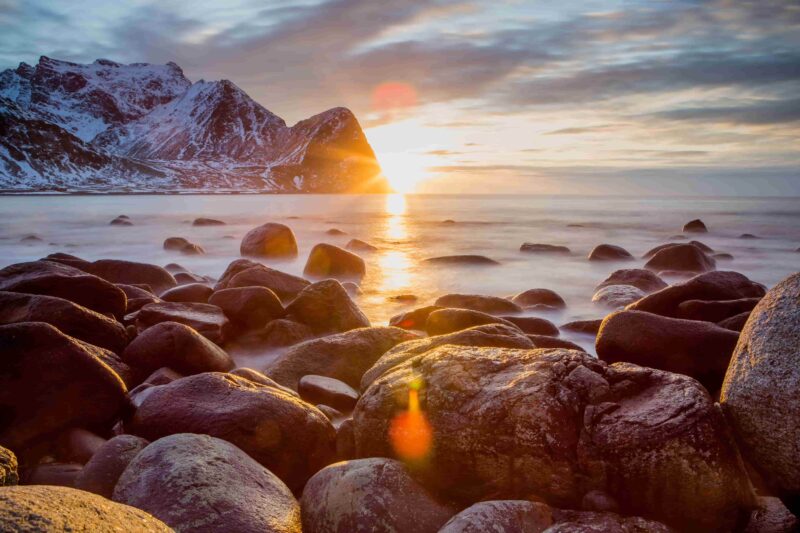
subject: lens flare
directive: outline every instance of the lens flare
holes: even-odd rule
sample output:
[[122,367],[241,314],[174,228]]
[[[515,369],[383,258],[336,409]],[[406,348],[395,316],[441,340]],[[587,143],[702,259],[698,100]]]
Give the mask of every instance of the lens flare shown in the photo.
[[390,425],[389,435],[395,454],[402,460],[413,462],[419,462],[427,458],[430,452],[432,443],[432,431],[425,415],[420,408],[418,385],[412,384],[409,389],[408,409],[395,416]]

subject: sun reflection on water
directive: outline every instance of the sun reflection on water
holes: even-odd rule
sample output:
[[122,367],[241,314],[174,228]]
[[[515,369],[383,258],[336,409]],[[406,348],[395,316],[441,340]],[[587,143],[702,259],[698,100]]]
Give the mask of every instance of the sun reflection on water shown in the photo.
[[380,291],[395,291],[409,287],[411,283],[411,276],[410,272],[411,264],[409,256],[403,249],[403,241],[409,238],[406,223],[407,200],[404,194],[392,194],[386,196],[385,210],[387,215],[384,233],[384,240],[390,243],[390,247],[386,249],[378,259],[378,263],[382,272]]

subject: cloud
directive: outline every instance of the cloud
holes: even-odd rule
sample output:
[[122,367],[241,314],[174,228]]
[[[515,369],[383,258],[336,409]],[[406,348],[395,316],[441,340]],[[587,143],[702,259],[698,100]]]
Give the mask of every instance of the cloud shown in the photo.
[[743,125],[763,125],[782,124],[800,121],[800,98],[781,100],[770,100],[737,106],[681,108],[651,114],[657,118],[676,121],[686,121]]

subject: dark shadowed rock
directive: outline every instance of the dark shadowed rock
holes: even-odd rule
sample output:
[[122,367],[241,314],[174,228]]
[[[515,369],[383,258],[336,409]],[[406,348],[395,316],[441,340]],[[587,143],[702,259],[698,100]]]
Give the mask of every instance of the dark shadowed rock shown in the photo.
[[727,271],[716,271],[698,275],[686,281],[671,286],[651,294],[628,306],[629,310],[644,311],[671,317],[678,317],[678,304],[690,300],[702,300],[706,301],[723,300],[730,300],[763,296],[766,292],[763,286],[750,280],[740,273]]
[[212,280],[205,277],[189,272],[177,272],[174,276],[178,284],[199,283],[206,283]]
[[88,268],[89,272],[112,283],[131,284],[148,284],[158,294],[176,285],[176,280],[172,275],[160,266],[150,264],[111,259],[94,261]]
[[120,478],[113,496],[114,500],[131,505],[150,513],[178,531],[209,532],[226,531],[248,533],[299,533],[300,527],[300,507],[288,487],[272,473],[235,446],[221,439],[195,434],[177,434],[159,440],[149,445],[132,460]]
[[81,470],[83,465],[75,463],[48,462],[50,463],[41,463],[26,471],[24,482],[25,485],[42,485],[68,487],[75,488],[75,481]]
[[742,533],[796,533],[800,528],[800,520],[786,508],[779,498],[772,497],[758,497],[758,506],[753,512],[747,525]]
[[511,323],[522,330],[526,334],[549,336],[555,337],[559,336],[559,329],[551,322],[543,318],[523,316],[502,316],[501,318]]
[[145,305],[140,309],[135,318],[137,329],[141,332],[157,324],[164,322],[176,322],[188,326],[216,344],[222,344],[229,332],[230,324],[220,308],[213,305],[198,303],[183,303],[159,302]]
[[425,331],[431,336],[447,334],[476,326],[488,324],[503,324],[512,328],[517,328],[517,326],[511,322],[502,318],[478,311],[469,309],[453,308],[445,308],[432,312],[428,317],[425,326]]
[[689,300],[679,303],[677,313],[679,318],[683,318],[691,320],[700,320],[716,323],[739,314],[751,311],[759,302],[761,298],[741,298],[743,299],[715,301],[695,300]]
[[263,385],[277,388],[288,394],[297,398],[300,398],[299,394],[295,391],[278,383],[260,372],[250,368],[237,368],[229,372],[232,374]]
[[433,312],[445,308],[435,305],[431,305],[396,315],[390,318],[388,325],[410,330],[424,330],[428,316]]
[[760,471],[769,485],[796,515],[800,510],[800,435],[800,366],[797,361],[800,350],[800,273],[796,273],[783,280],[769,291],[754,309],[741,333],[722,387],[721,401],[747,457]]
[[149,292],[137,286],[122,284],[117,284],[116,287],[123,291],[127,298],[127,313],[133,313],[137,311],[142,307],[150,303],[161,302],[160,298]]
[[119,353],[127,345],[128,338],[124,327],[114,320],[69,301],[56,297],[0,291],[0,324],[10,324],[26,322],[44,322],[56,327],[63,333],[94,345]]
[[351,417],[342,421],[337,428],[337,442],[336,446],[337,450],[337,460],[344,461],[355,459],[355,447],[353,431],[353,421]]
[[12,532],[80,532],[113,533],[122,532],[138,533],[173,532],[167,525],[145,512],[130,506],[116,503],[95,494],[71,488],[41,485],[2,488],[0,492],[0,530]]
[[76,478],[75,483],[76,488],[97,494],[110,499],[118,480],[122,473],[135,456],[149,444],[145,439],[132,435],[118,435],[103,444],[86,464]]
[[18,462],[14,453],[10,450],[1,446],[0,447],[0,487],[15,485],[19,482],[18,466]]
[[262,328],[270,321],[281,318],[284,314],[284,309],[278,296],[269,289],[262,287],[242,287],[236,288],[224,289],[216,292],[209,298],[208,303],[220,307],[228,318],[236,325],[249,329]]
[[282,224],[276,223],[267,223],[249,231],[242,240],[240,247],[240,253],[244,256],[250,256],[274,258],[293,258],[297,256],[298,252],[295,236],[290,228]]
[[321,404],[316,404],[315,407],[321,412],[333,423],[344,418],[344,414],[339,410],[327,405]]
[[560,329],[585,334],[596,335],[604,319],[600,319],[571,321],[560,326]]
[[570,250],[567,246],[533,243],[529,243],[525,242],[520,247],[520,251],[528,253],[553,254],[570,254]]
[[330,406],[343,412],[348,412],[353,408],[358,398],[358,392],[347,384],[339,380],[324,376],[316,375],[305,375],[298,381],[298,391],[302,399],[313,404],[322,404]]
[[394,367],[423,353],[448,344],[460,346],[504,347],[511,348],[534,348],[533,342],[517,328],[513,328],[502,324],[490,324],[475,327],[449,334],[407,341],[399,344],[382,355],[364,374],[360,383],[360,388],[362,392],[376,379]]
[[50,254],[40,260],[54,262],[77,268],[87,273],[91,264],[90,262],[68,253],[56,252],[57,253]]
[[500,263],[485,256],[477,255],[453,255],[449,256],[442,256],[425,259],[425,262],[433,264],[450,265],[499,265]]
[[168,290],[161,294],[160,298],[164,301],[168,302],[187,303],[207,303],[209,298],[213,292],[213,289],[207,285],[200,283],[192,283],[178,286]]
[[73,427],[63,431],[55,438],[55,455],[59,461],[77,463],[82,465],[88,462],[94,454],[107,440],[90,431],[80,428]]
[[124,428],[128,431],[152,441],[176,433],[195,433],[211,435],[231,442],[278,476],[294,490],[299,489],[312,474],[330,462],[335,455],[335,431],[326,417],[315,408],[278,388],[263,385],[235,375],[219,373],[204,373],[183,378],[163,386],[153,387]]
[[554,510],[554,518],[557,523],[545,530],[545,533],[676,533],[673,529],[661,523],[639,517],[626,516],[605,512],[592,512],[565,510]]
[[528,339],[532,341],[534,348],[560,348],[585,352],[585,349],[579,345],[567,340],[545,335],[527,334]]
[[670,318],[638,311],[620,311],[605,317],[597,336],[596,347],[598,357],[608,363],[627,362],[691,376],[705,385],[710,392],[715,392],[720,386],[738,337],[737,333],[707,322]]
[[716,266],[715,260],[707,255],[699,248],[691,244],[676,244],[658,251],[644,266],[644,268],[658,272],[667,270],[674,271],[703,272],[715,270]]
[[219,226],[226,225],[224,221],[219,220],[210,218],[201,217],[195,219],[192,224],[194,226]]
[[330,279],[321,281],[308,286],[302,290],[295,300],[286,307],[286,312],[288,316],[310,327],[315,334],[325,334],[341,332],[362,327],[367,327],[371,324],[368,319],[353,301],[338,281]]
[[632,260],[633,256],[625,249],[619,246],[607,244],[602,244],[595,247],[590,253],[588,257],[589,261],[609,261]]
[[745,325],[751,313],[749,310],[748,312],[744,312],[726,319],[722,320],[717,323],[718,326],[734,331],[741,332]]
[[230,277],[229,281],[224,284],[222,279],[215,287],[215,290],[253,286],[257,286],[264,287],[271,290],[283,301],[288,301],[296,297],[302,290],[310,285],[310,282],[302,278],[288,274],[262,265],[258,265],[241,271]]
[[711,256],[717,261],[730,261],[734,259],[733,255],[729,253],[716,253]]
[[643,259],[647,259],[651,258],[661,251],[672,247],[682,245],[684,246],[689,245],[693,245],[698,248],[703,252],[707,254],[713,254],[715,250],[700,241],[692,240],[688,243],[676,243],[672,242],[660,245],[655,247],[651,249],[642,256]]
[[438,533],[482,533],[490,531],[494,533],[541,533],[554,523],[552,509],[547,505],[543,503],[521,500],[497,500],[479,502],[465,509],[451,518]]
[[121,318],[126,312],[126,297],[122,291],[107,281],[73,267],[47,260],[14,264],[0,270],[0,290],[7,291],[52,296],[65,299],[99,313]]
[[3,348],[0,360],[0,410],[3,414],[0,429],[0,444],[18,452],[36,438],[70,426],[84,427],[103,426],[113,421],[126,404],[126,388],[120,377],[102,361],[109,352],[65,335],[52,326],[40,322],[0,326],[0,344]]
[[540,288],[536,288],[527,290],[514,296],[511,301],[522,307],[533,307],[541,304],[552,307],[557,309],[566,307],[566,303],[560,295],[550,289]]
[[149,374],[162,367],[168,367],[184,375],[188,375],[212,371],[224,372],[230,370],[235,364],[225,351],[190,327],[180,323],[166,321],[155,325],[144,330],[128,345],[122,354],[123,361],[135,368],[145,375]]
[[240,258],[229,263],[222,275],[220,277],[214,288],[216,290],[220,290],[228,287],[230,280],[237,274],[253,267],[264,266],[260,263],[249,259]]
[[361,280],[366,272],[366,265],[361,257],[337,246],[325,243],[321,243],[314,246],[310,253],[304,269],[304,276],[320,279],[332,278],[342,280]]
[[129,218],[125,216],[118,216],[110,221],[108,225],[121,226],[133,226],[133,224]]
[[358,387],[363,374],[386,352],[399,343],[418,337],[406,330],[390,327],[372,327],[357,329],[343,333],[306,341],[291,348],[268,365],[264,373],[281,384],[296,390],[300,379],[305,375],[314,374],[337,379],[353,387]]
[[378,248],[364,241],[357,239],[352,239],[346,244],[345,248],[352,251],[357,252],[364,252],[368,253],[373,252],[377,252]]
[[683,232],[696,233],[707,233],[707,228],[705,224],[699,219],[695,219],[686,223],[683,227]]
[[305,487],[301,501],[303,530],[317,533],[338,533],[342,532],[363,533],[378,531],[389,533],[435,533],[458,509],[439,502],[412,478],[401,462],[382,458],[370,458],[336,463],[325,468],[313,476]]
[[435,302],[435,306],[468,309],[490,314],[519,313],[523,310],[519,305],[504,298],[494,296],[465,294],[450,294],[439,297]]
[[592,302],[614,309],[623,307],[637,301],[645,296],[645,292],[631,285],[606,285],[598,290],[592,297]]
[[232,344],[254,349],[267,349],[291,346],[310,339],[314,337],[314,333],[307,325],[287,319],[277,319],[271,321],[262,329],[251,331],[242,336],[238,337]]
[[595,288],[596,291],[604,287],[614,285],[631,285],[641,290],[646,293],[657,291],[668,286],[664,281],[659,278],[656,274],[648,270],[642,269],[622,269],[615,271]]

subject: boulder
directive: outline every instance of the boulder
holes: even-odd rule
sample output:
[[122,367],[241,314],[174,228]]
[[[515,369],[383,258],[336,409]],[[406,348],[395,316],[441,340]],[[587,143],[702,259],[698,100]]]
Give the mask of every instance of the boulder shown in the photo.
[[639,517],[627,516],[622,516],[612,513],[591,512],[564,510],[554,510],[554,519],[556,523],[545,530],[545,533],[669,533],[676,533],[673,529],[661,523]]
[[296,239],[291,229],[283,224],[275,223],[266,223],[249,231],[241,241],[240,252],[241,256],[249,256],[273,258],[293,258],[297,257],[298,251]]
[[135,316],[136,327],[140,333],[145,330],[157,324],[165,322],[176,322],[188,326],[218,345],[223,343],[230,330],[230,323],[220,308],[213,305],[198,303],[185,303],[160,302],[144,305]]
[[305,401],[314,404],[323,404],[334,408],[342,412],[346,412],[351,411],[358,399],[358,392],[353,388],[341,381],[336,379],[324,376],[310,374],[302,377],[298,383],[298,391],[301,398]]
[[46,462],[48,463],[41,463],[27,470],[24,479],[24,485],[42,485],[68,487],[74,488],[76,479],[82,468],[82,464],[74,463]]
[[133,435],[118,435],[107,441],[102,445],[86,464],[78,475],[75,481],[75,488],[94,493],[110,499],[120,476],[134,457],[148,445],[148,441]]
[[59,461],[75,463],[82,465],[86,464],[96,452],[107,440],[90,431],[80,428],[73,427],[62,431],[55,440],[55,455]]
[[33,262],[13,264],[0,270],[0,290],[30,294],[51,296],[65,299],[101,314],[114,316],[120,319],[125,314],[127,306],[125,293],[107,281],[73,267],[55,262],[42,260]]
[[431,336],[447,334],[476,326],[488,324],[503,324],[512,328],[518,328],[515,324],[502,318],[478,311],[468,309],[452,308],[445,308],[433,312],[429,315],[425,325],[425,331]]
[[55,262],[76,268],[81,270],[87,272],[91,264],[90,262],[73,255],[61,252],[55,252],[57,253],[50,254],[40,260],[44,261]]
[[708,231],[706,225],[699,219],[695,219],[686,223],[683,227],[683,232],[696,233],[707,233]]
[[262,329],[252,331],[236,339],[235,344],[250,349],[267,349],[291,346],[310,339],[314,337],[314,332],[307,325],[286,319],[277,319],[271,321]]
[[66,334],[86,342],[118,353],[124,348],[128,340],[127,332],[123,326],[114,320],[65,299],[49,296],[0,291],[0,324],[11,324],[29,322],[42,322],[50,324]]
[[691,376],[699,381],[712,393],[719,389],[738,338],[737,333],[711,323],[671,318],[639,311],[620,311],[605,317],[597,336],[596,347],[598,357],[608,363],[627,362]]
[[490,531],[494,533],[541,533],[554,523],[553,511],[547,504],[523,500],[496,500],[479,502],[463,510],[454,516],[440,529],[438,533],[482,533]]
[[334,278],[342,281],[355,279],[360,281],[366,273],[366,267],[362,258],[342,248],[326,243],[321,243],[314,246],[310,253],[304,269],[304,276],[320,279]]
[[583,334],[596,335],[604,319],[600,319],[571,321],[560,326],[560,328],[565,330]]
[[171,528],[146,512],[127,505],[113,502],[100,496],[72,488],[42,485],[3,488],[0,492],[0,530],[19,532],[80,532],[113,533],[121,532],[140,533],[173,532]]
[[162,293],[160,297],[162,301],[177,303],[207,303],[209,298],[213,292],[213,289],[207,285],[202,283],[190,283],[172,288]]
[[224,277],[214,288],[218,291],[225,288],[234,288],[254,286],[264,287],[271,290],[284,302],[294,299],[304,288],[308,287],[311,283],[305,279],[270,268],[263,265],[258,265],[240,271],[229,278],[229,281],[223,283]]
[[720,401],[730,420],[744,453],[762,474],[771,488],[795,514],[800,514],[800,440],[800,366],[797,359],[800,354],[800,273],[795,273],[774,286],[754,309],[741,333],[725,378]]
[[264,370],[265,374],[284,386],[297,390],[300,379],[305,375],[312,374],[320,375],[340,380],[352,387],[358,387],[363,374],[388,350],[400,343],[418,337],[408,331],[392,327],[370,327],[357,329],[343,333],[310,340],[294,346],[271,362]]
[[177,531],[208,532],[228,531],[246,533],[298,533],[301,528],[299,505],[289,489],[281,480],[234,445],[210,436],[184,433],[165,437],[149,445],[134,458],[122,474],[114,491],[113,499],[141,509],[162,520]]
[[235,375],[220,373],[204,373],[179,379],[168,384],[151,388],[131,419],[124,425],[127,431],[152,441],[177,433],[199,433],[221,438],[235,445],[278,476],[293,490],[299,490],[313,473],[331,462],[335,453],[335,431],[326,417],[314,407],[275,387],[263,385]]
[[19,479],[18,468],[18,462],[14,453],[10,450],[1,446],[0,447],[0,487],[9,486],[18,484]]
[[439,297],[435,302],[435,306],[468,309],[490,314],[518,313],[522,312],[522,308],[517,304],[506,299],[494,296],[466,294],[450,294]]
[[244,368],[240,367],[229,372],[232,374],[260,384],[277,388],[288,394],[297,398],[300,398],[299,394],[295,391],[278,383],[260,372],[250,368]]
[[120,289],[127,297],[127,313],[133,313],[149,303],[154,303],[159,302],[162,300],[150,292],[136,286],[123,284],[117,284],[116,287]]
[[183,255],[201,255],[205,254],[205,250],[201,246],[194,243],[190,243],[179,250]]
[[667,270],[671,271],[702,272],[712,271],[716,269],[716,264],[715,260],[707,255],[699,248],[691,244],[676,244],[658,251],[644,266],[643,268],[659,272]]
[[533,342],[517,328],[513,328],[502,324],[491,324],[471,328],[448,334],[407,341],[400,343],[382,355],[364,374],[360,383],[360,388],[362,392],[379,377],[394,367],[403,363],[421,354],[445,345],[489,347],[524,348],[534,348]]
[[147,284],[158,294],[176,285],[176,280],[171,274],[161,267],[156,265],[122,260],[106,259],[93,262],[88,267],[88,272],[115,284]]
[[378,251],[378,248],[364,241],[357,239],[352,239],[346,244],[345,248],[352,251],[357,252],[362,252],[369,253]]
[[614,309],[626,306],[640,299],[645,296],[645,292],[631,285],[606,285],[595,293],[592,298],[592,302]]
[[423,260],[427,263],[439,265],[485,265],[489,266],[494,265],[499,265],[499,262],[482,255],[452,255],[448,256],[442,256],[430,258]]
[[668,286],[665,282],[654,273],[648,270],[642,269],[623,269],[615,271],[594,289],[598,291],[604,287],[614,285],[628,285],[636,287],[646,293],[657,291]]
[[750,311],[739,314],[720,321],[716,324],[719,326],[733,331],[741,332],[745,325],[751,313]]
[[779,498],[772,497],[759,497],[757,507],[752,513],[749,521],[742,533],[796,533],[800,528],[800,520],[785,507]]
[[671,317],[678,317],[678,305],[684,301],[693,300],[715,301],[720,300],[731,300],[743,298],[762,297],[766,292],[763,286],[750,280],[740,273],[727,271],[716,271],[698,275],[686,281],[678,283],[648,295],[626,308],[630,310],[644,311]]
[[200,217],[195,219],[192,223],[193,226],[220,226],[227,224],[223,221],[210,218]]
[[602,244],[595,247],[590,253],[588,257],[589,261],[609,261],[632,260],[633,256],[625,249],[619,246],[607,244]]
[[209,298],[208,303],[219,307],[234,324],[247,329],[263,328],[269,321],[281,318],[284,314],[284,309],[278,296],[270,290],[264,287],[247,287],[224,289],[216,292]]
[[688,244],[684,243],[678,243],[672,242],[660,245],[655,247],[651,249],[642,256],[643,259],[647,259],[651,258],[659,252],[668,248],[680,245],[693,245],[698,248],[703,252],[707,254],[713,254],[715,250],[700,241],[692,240]]
[[535,289],[530,289],[516,295],[512,298],[512,302],[522,307],[533,307],[541,304],[560,309],[566,307],[566,303],[560,295],[549,289],[537,288]]
[[534,348],[561,348],[585,352],[584,348],[577,344],[567,340],[545,335],[527,334],[528,339],[532,342]]
[[303,289],[294,301],[286,307],[286,313],[289,317],[309,326],[315,334],[327,334],[347,331],[353,329],[370,326],[369,320],[353,301],[338,281],[331,279],[317,282]]
[[344,532],[363,533],[375,531],[390,533],[435,533],[458,509],[438,501],[410,476],[403,464],[394,460],[382,458],[369,458],[336,463],[321,470],[310,479],[303,492],[301,500],[303,530],[316,533],[337,533]]
[[754,503],[746,472],[721,412],[705,389],[696,381],[685,376],[627,364],[607,365],[585,353],[568,350],[528,350],[450,346],[436,348],[393,368],[367,387],[353,412],[356,456],[396,457],[404,449],[396,421],[409,416],[409,382],[420,383],[418,403],[431,442],[426,454],[415,459],[425,464],[416,473],[426,485],[466,503],[486,498],[528,499],[535,496],[554,506],[578,507],[588,490],[602,490],[618,501],[622,514],[652,517],[680,530],[729,531]]
[[700,300],[689,300],[682,302],[678,305],[677,313],[678,317],[690,320],[698,320],[717,323],[728,318],[744,313],[749,313],[759,302],[761,298],[744,298],[733,300],[710,301]]
[[712,258],[718,261],[730,261],[734,259],[733,255],[729,253],[716,253],[712,255]]
[[188,240],[182,237],[169,237],[163,241],[163,249],[167,250],[180,251],[185,247],[191,244]]
[[344,461],[355,459],[355,447],[353,429],[353,423],[352,416],[340,422],[337,431],[337,460]]
[[331,229],[326,230],[325,234],[327,235],[334,236],[342,236],[347,235],[347,233],[337,228],[329,228]]
[[354,282],[350,281],[345,281],[341,283],[344,289],[345,287],[346,292],[352,297],[360,296],[363,292],[358,284]]
[[128,345],[122,354],[123,361],[145,375],[150,374],[160,368],[168,367],[184,375],[190,375],[205,372],[226,372],[234,367],[233,361],[225,351],[190,327],[178,322],[167,321],[159,323],[144,330]]
[[109,223],[109,225],[120,226],[133,226],[133,224],[127,216],[122,215],[112,219]]
[[435,305],[419,308],[393,316],[389,319],[389,325],[409,330],[424,330],[428,316],[433,312],[445,308]]
[[502,316],[501,318],[513,324],[527,334],[556,337],[559,336],[559,329],[551,322],[543,318],[526,316]]
[[199,283],[206,283],[213,280],[209,278],[202,276],[189,272],[177,272],[174,276],[178,284]]
[[520,251],[528,253],[561,254],[570,254],[570,249],[565,246],[547,244],[531,243],[525,242],[520,247]]
[[335,428],[335,421],[340,420],[344,418],[344,414],[338,410],[330,406],[322,404],[316,404],[315,407],[321,412],[333,423]]
[[106,427],[118,416],[127,404],[125,383],[103,360],[109,352],[67,336],[49,324],[37,322],[0,326],[0,345],[3,349],[0,365],[0,410],[3,414],[0,429],[0,444],[18,452],[26,448],[35,439],[68,427]]

